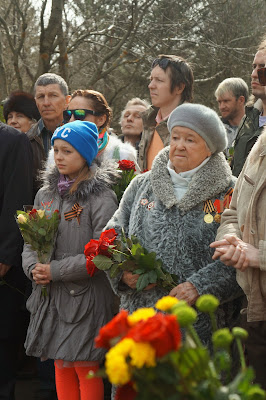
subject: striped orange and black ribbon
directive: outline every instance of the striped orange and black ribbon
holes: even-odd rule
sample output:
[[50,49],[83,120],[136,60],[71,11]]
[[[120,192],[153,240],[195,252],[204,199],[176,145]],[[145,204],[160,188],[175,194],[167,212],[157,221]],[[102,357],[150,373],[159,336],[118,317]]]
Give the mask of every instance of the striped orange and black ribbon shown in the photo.
[[233,192],[233,188],[231,187],[227,192],[224,197],[224,201],[223,203],[224,209],[226,208],[230,208],[229,207],[231,200]]
[[72,208],[71,211],[64,213],[65,220],[70,220],[74,218],[77,218],[78,224],[80,224],[80,215],[83,209],[79,204],[80,203],[75,203]]
[[210,213],[215,211],[215,208],[212,201],[210,200],[208,200],[204,202],[203,211],[206,213]]

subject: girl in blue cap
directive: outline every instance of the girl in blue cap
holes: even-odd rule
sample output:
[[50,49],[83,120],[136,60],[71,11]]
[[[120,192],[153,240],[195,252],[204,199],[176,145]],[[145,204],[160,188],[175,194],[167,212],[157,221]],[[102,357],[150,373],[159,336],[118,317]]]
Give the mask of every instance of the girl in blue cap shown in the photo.
[[[33,291],[27,302],[27,307],[31,315],[25,346],[27,355],[39,357],[43,360],[54,359],[55,363],[57,395],[59,400],[103,400],[103,384],[101,378],[86,379],[89,370],[96,371],[100,362],[104,359],[104,351],[94,347],[94,339],[100,327],[106,324],[113,316],[112,307],[113,294],[104,272],[98,271],[92,278],[87,274],[84,247],[90,239],[98,239],[102,230],[117,208],[116,197],[110,186],[115,178],[115,169],[110,165],[94,161],[98,151],[97,141],[98,133],[96,125],[90,122],[76,121],[58,128],[53,134],[52,141],[54,148],[55,165],[44,173],[43,185],[36,195],[34,208],[52,212],[58,209],[61,215],[53,256],[48,264],[39,264],[36,253],[25,243],[23,254],[23,267],[26,274],[32,281]],[[46,285],[47,297],[41,295],[42,285]]]

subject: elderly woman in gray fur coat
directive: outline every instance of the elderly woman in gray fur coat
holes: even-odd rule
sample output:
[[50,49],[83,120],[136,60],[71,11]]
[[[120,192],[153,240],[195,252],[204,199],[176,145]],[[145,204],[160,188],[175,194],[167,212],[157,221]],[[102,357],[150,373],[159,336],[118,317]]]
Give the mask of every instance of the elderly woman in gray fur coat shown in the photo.
[[[221,303],[217,313],[219,327],[230,326],[235,323],[240,311],[242,292],[236,281],[235,272],[219,261],[212,261],[213,250],[209,246],[215,237],[219,224],[214,205],[228,200],[229,193],[234,185],[234,179],[223,153],[227,143],[226,132],[217,114],[212,110],[202,105],[194,104],[183,104],[175,109],[171,114],[168,121],[168,128],[171,134],[170,146],[162,150],[154,160],[151,171],[136,177],[127,189],[123,197],[119,208],[107,225],[107,228],[115,228],[119,233],[123,226],[127,236],[136,235],[146,250],[156,252],[167,271],[178,275],[179,283],[169,294],[194,305],[198,297],[203,294],[214,294]],[[159,298],[166,294],[161,287],[150,285],[142,292],[135,291],[138,276],[126,271],[119,276],[110,280],[114,290],[121,298],[121,308],[132,312],[140,307],[152,307]],[[203,342],[208,345],[211,335],[211,328],[208,316],[201,313],[195,326]]]

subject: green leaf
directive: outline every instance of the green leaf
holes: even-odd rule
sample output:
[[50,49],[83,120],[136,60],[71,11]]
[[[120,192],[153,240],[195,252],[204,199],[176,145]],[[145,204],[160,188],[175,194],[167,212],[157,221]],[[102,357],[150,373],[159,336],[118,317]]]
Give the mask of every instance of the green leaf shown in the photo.
[[137,282],[136,286],[136,290],[139,291],[143,290],[146,286],[147,287],[150,282],[149,279],[149,274],[147,273],[143,273],[145,274],[140,275]]
[[117,276],[119,272],[120,268],[120,265],[116,263],[114,263],[110,269],[110,277],[113,278]]
[[155,270],[150,271],[148,272],[149,280],[150,283],[156,283],[157,281],[157,274]]
[[98,269],[103,270],[105,271],[110,269],[113,263],[112,259],[109,258],[105,256],[101,255],[98,255],[94,257],[92,261],[96,266]]
[[46,230],[42,228],[40,228],[39,227],[38,232],[41,236],[45,236],[46,234]]
[[133,274],[140,274],[138,275],[145,273],[145,269],[141,269],[139,268],[135,270],[134,269]]
[[140,256],[143,252],[143,247],[138,243],[134,244],[134,242],[131,248],[131,252],[133,257]]

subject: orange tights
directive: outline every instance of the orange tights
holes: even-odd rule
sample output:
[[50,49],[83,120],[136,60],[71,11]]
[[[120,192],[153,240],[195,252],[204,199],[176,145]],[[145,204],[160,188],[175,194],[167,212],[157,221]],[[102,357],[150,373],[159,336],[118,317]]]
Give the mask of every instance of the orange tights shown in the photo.
[[89,379],[86,377],[89,371],[90,370],[97,371],[99,367],[95,366],[86,367],[80,366],[80,362],[77,362],[79,366],[75,366],[75,361],[73,367],[66,367],[60,368],[55,364],[56,389],[57,391],[58,400],[104,400],[104,389],[102,379],[98,377]]

